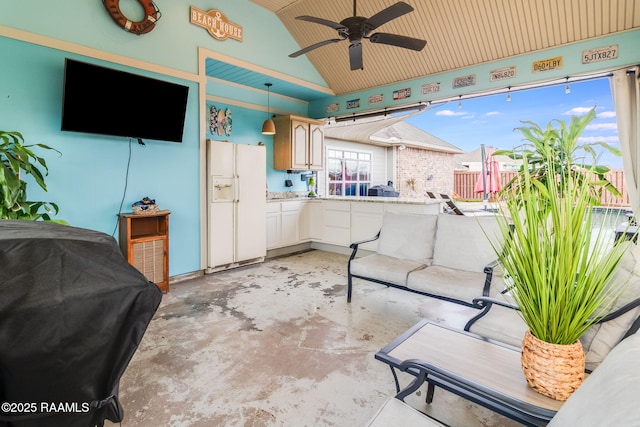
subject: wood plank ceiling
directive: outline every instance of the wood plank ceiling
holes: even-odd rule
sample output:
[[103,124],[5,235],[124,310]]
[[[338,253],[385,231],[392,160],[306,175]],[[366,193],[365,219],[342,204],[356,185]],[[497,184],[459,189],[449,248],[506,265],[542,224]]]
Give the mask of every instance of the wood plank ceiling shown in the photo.
[[[426,40],[427,46],[420,52],[363,41],[363,70],[350,71],[347,40],[321,47],[306,54],[331,89],[338,95],[448,71],[598,37],[640,28],[640,0],[403,0],[414,7],[414,11],[379,27],[376,31],[400,34]],[[353,0],[250,0],[276,14],[301,48],[328,39],[337,38],[336,30],[314,23],[296,20],[296,16],[309,15],[337,22],[353,15]],[[393,4],[397,0],[358,0],[357,15],[368,17]]]

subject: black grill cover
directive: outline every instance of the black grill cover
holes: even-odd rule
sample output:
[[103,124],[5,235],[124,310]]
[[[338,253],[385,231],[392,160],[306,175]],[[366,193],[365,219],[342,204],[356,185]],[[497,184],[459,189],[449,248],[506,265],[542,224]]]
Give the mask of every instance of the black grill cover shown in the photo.
[[[103,424],[105,418],[115,422],[122,421],[124,413],[118,399],[119,382],[163,297],[159,288],[126,262],[115,240],[111,236],[99,232],[46,222],[0,220],[0,401],[14,404],[10,414],[0,409],[0,427],[27,427],[44,426],[85,427]],[[46,403],[45,413],[30,414],[34,408],[38,413]]]

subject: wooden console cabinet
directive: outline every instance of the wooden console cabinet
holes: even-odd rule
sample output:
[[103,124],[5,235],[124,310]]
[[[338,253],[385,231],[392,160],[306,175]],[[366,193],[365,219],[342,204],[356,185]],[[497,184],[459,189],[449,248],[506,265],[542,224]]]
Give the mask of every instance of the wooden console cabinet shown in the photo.
[[119,241],[120,247],[127,261],[142,273],[148,280],[154,282],[162,291],[169,292],[169,270],[168,266],[169,248],[169,217],[170,211],[164,210],[153,214],[138,215],[129,213],[119,215]]

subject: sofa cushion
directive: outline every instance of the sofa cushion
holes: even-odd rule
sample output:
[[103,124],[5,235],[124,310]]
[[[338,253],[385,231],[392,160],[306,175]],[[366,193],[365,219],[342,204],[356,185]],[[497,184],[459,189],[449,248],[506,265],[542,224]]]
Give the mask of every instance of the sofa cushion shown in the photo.
[[640,391],[640,335],[636,333],[624,340],[614,347],[601,364],[569,398],[547,426],[552,427],[578,426],[583,427],[618,426],[640,426],[640,412],[637,407],[637,397]]
[[408,274],[412,271],[423,268],[427,265],[419,262],[408,260],[404,260],[379,254],[373,254],[360,258],[353,259],[350,264],[350,272],[355,275],[364,277],[371,278],[401,286],[406,286],[407,278]]
[[433,264],[460,270],[476,272],[483,272],[486,265],[498,258],[491,243],[500,244],[500,227],[495,216],[467,216],[440,214],[438,218],[433,259]]
[[377,253],[383,255],[400,259],[418,261],[423,264],[429,264],[433,256],[433,246],[435,237],[438,215],[429,215],[396,213],[386,211],[384,215],[378,243]]
[[[610,321],[592,326],[580,339],[586,354],[586,368],[590,370],[595,369],[613,347],[619,342],[635,320],[640,316],[640,307],[636,307],[628,312]],[[621,285],[624,286],[624,290],[616,298],[611,309],[615,310],[640,297],[640,247],[630,242],[625,242],[629,248],[620,261],[619,268],[612,282],[614,289]]]
[[[427,268],[415,271],[410,273],[407,282],[407,287],[411,289],[455,299],[471,303],[474,298],[482,295],[482,291],[485,283],[486,273],[457,270],[437,265],[433,265]],[[494,290],[492,294],[497,294],[500,290]]]

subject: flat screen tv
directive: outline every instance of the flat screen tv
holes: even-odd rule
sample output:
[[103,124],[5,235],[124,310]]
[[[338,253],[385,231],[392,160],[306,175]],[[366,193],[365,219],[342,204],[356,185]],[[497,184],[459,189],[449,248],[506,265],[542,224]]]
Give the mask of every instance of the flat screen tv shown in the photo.
[[177,142],[182,142],[188,93],[188,87],[173,83],[66,58],[65,65],[61,130],[67,131],[135,138]]

